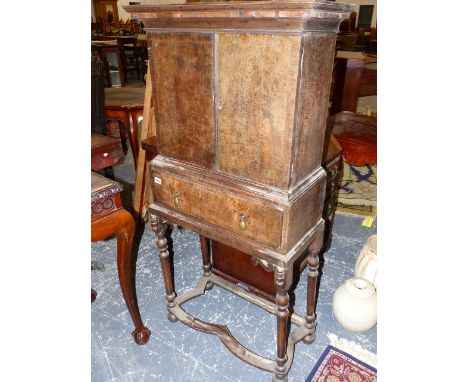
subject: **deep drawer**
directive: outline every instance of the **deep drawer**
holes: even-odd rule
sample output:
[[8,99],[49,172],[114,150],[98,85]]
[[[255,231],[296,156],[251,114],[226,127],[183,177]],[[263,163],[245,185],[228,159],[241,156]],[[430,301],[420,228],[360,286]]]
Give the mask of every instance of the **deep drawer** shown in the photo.
[[205,184],[200,184],[160,172],[153,172],[153,190],[155,198],[155,202],[173,210],[221,227],[273,248],[279,248],[281,244],[281,239],[284,211],[274,205],[253,200],[230,193],[225,193]]

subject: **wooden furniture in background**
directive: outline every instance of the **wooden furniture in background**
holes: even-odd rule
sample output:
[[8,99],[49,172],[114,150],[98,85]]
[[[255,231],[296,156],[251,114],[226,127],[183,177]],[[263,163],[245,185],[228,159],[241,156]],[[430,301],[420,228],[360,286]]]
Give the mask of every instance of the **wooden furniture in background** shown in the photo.
[[[149,339],[151,331],[143,325],[138,307],[135,286],[135,278],[133,270],[132,248],[135,229],[135,223],[132,216],[129,212],[122,208],[120,194],[123,189],[120,184],[93,172],[91,174],[91,239],[93,242],[103,240],[110,236],[115,234],[117,238],[117,266],[120,285],[123,297],[135,326],[135,329],[132,334],[136,343],[140,345],[145,344]],[[92,301],[96,297],[96,293],[92,293]]]
[[360,5],[359,8],[357,27],[370,28],[371,26],[372,18],[374,9],[374,5]]
[[121,146],[120,140],[116,138],[92,132],[91,131],[91,169],[94,171],[98,171],[105,168],[112,166],[118,163],[125,158]]
[[106,134],[106,119],[104,105],[104,64],[98,55],[92,55],[91,60],[91,130],[100,134]]
[[368,96],[377,95],[377,68],[367,68],[365,65],[364,67],[359,85],[358,92],[358,97],[364,97]]
[[138,79],[143,78],[144,59],[141,53],[141,49],[137,45],[137,36],[123,36],[117,40],[120,50],[121,55],[121,59],[123,66],[125,77],[125,82],[127,82],[128,74],[135,73]]
[[106,116],[108,121],[120,121],[124,128],[124,133],[117,127],[107,129],[107,134],[114,137],[120,136],[124,140],[128,137],[136,169],[139,146],[138,129],[138,123],[143,117],[144,96],[145,92],[144,88],[132,88],[126,87],[124,88],[105,88],[105,108]]
[[348,112],[342,112],[332,116],[328,120],[328,125],[327,129],[333,133],[342,148],[342,154],[345,161],[353,166],[359,167],[368,164],[377,166],[377,119],[374,117],[361,115],[356,113]]
[[148,206],[153,200],[152,195],[151,184],[152,180],[150,175],[149,166],[149,161],[153,159],[156,154],[156,150],[153,156],[146,148],[144,145],[145,140],[150,137],[155,137],[156,133],[154,110],[152,107],[152,82],[150,70],[148,71],[147,76],[145,94],[144,99],[143,116],[141,136],[142,147],[139,149],[138,154],[137,169],[133,202],[133,208],[135,216],[139,221],[143,220],[145,218]]
[[365,56],[360,52],[337,51],[335,59],[335,64],[334,83],[332,91],[332,102],[330,110],[330,114],[334,114],[345,110],[355,112],[357,107],[359,91],[365,60]]
[[332,230],[338,199],[338,193],[342,176],[342,148],[338,141],[333,134],[326,134],[323,154],[322,155],[322,166],[325,170],[327,174],[326,192],[322,217],[325,222],[324,238],[323,243],[322,252],[328,250],[331,244],[332,238]]
[[[119,17],[117,3],[118,0],[93,0],[95,15],[96,21],[99,23],[112,23],[116,26],[119,26]],[[112,15],[112,19],[109,19],[109,11]]]
[[91,46],[92,54],[97,54],[104,63],[105,73],[105,87],[121,87],[125,86],[125,74],[121,60],[120,49],[115,39],[110,41],[92,41]]
[[[273,373],[274,381],[285,381],[292,362],[295,344],[299,341],[312,344],[315,334],[315,301],[319,261],[318,254],[322,246],[324,223],[322,216],[326,185],[326,174],[321,164],[336,34],[340,21],[349,15],[352,6],[328,2],[298,1],[278,2],[274,1],[240,2],[233,2],[123,7],[135,18],[144,22],[149,50],[158,152],[152,163],[154,203],[150,207],[151,224],[156,234],[166,291],[170,321],[179,320],[192,328],[218,335],[231,352],[244,361]],[[202,321],[184,311],[180,305],[208,290],[214,283],[277,315],[277,360],[264,358],[245,348],[234,338],[226,327]],[[213,240],[253,256],[258,265],[273,273],[276,298],[275,303],[259,297],[213,273],[209,248]],[[194,289],[176,297],[166,234],[169,222],[194,230],[201,235],[203,275]],[[289,311],[289,290],[295,281],[294,263],[304,260],[308,264],[308,290],[306,316],[301,317]],[[289,333],[289,321],[299,327]]]
[[356,47],[356,44],[358,37],[357,33],[351,32],[340,32],[337,37],[336,44],[336,50],[339,51],[354,51]]

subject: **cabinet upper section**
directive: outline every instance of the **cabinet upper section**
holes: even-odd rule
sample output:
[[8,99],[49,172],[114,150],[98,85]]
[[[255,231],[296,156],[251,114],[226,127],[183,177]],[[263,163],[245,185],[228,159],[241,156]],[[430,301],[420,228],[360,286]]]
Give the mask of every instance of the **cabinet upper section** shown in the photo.
[[294,31],[329,30],[337,29],[340,21],[348,17],[352,9],[352,5],[325,1],[296,0],[292,1],[222,1],[218,2],[200,1],[192,3],[168,5],[151,5],[123,6],[125,10],[130,13],[132,18],[140,19],[144,24],[147,31],[156,28],[187,28],[201,30],[218,30],[229,29],[254,30],[259,28],[263,30]]
[[[320,166],[322,153],[332,72],[337,25],[350,6],[330,2],[292,1],[200,3],[181,5],[138,6],[125,7],[134,17],[143,20],[148,34],[149,66],[153,83],[153,99],[159,155],[202,167],[209,170],[287,192],[312,176]],[[318,27],[315,31],[305,30],[312,26]],[[279,20],[282,24],[273,24]]]

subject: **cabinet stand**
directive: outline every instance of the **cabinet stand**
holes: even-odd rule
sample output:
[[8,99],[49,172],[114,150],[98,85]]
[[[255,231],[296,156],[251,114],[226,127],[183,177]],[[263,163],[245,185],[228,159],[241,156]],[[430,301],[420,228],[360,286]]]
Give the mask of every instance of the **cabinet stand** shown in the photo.
[[[168,241],[166,236],[169,220],[159,217],[152,205],[150,209],[150,219],[152,228],[157,237],[157,243],[166,291],[168,318],[171,322],[179,321],[196,330],[217,335],[228,350],[246,363],[274,374],[272,381],[287,381],[287,375],[292,364],[294,355],[295,344],[300,341],[310,345],[315,339],[316,319],[315,309],[317,280],[319,261],[318,256],[322,243],[324,225],[323,220],[315,228],[311,243],[308,247],[307,264],[308,270],[306,315],[303,317],[289,310],[289,293],[292,281],[285,275],[293,269],[294,257],[287,261],[281,266],[263,259],[255,258],[257,264],[270,272],[274,272],[274,276],[276,291],[276,304],[212,273],[211,272],[211,257],[209,251],[209,239],[200,235],[203,265],[203,274],[194,288],[176,296],[172,272],[173,264],[168,248]],[[277,356],[275,361],[258,355],[245,347],[232,335],[227,326],[209,323],[199,319],[188,313],[182,308],[183,304],[203,294],[211,288],[216,285],[277,316]],[[293,331],[289,330],[289,321],[298,327]]]

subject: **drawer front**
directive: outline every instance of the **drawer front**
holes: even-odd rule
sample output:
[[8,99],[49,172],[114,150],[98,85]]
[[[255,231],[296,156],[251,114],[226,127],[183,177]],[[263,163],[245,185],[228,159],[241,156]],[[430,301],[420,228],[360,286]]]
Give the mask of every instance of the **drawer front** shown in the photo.
[[272,205],[268,205],[229,193],[219,191],[204,184],[202,185],[163,173],[154,172],[153,190],[156,203],[161,204],[173,210],[193,217],[242,235],[250,239],[277,249],[281,244],[281,237],[284,212]]

